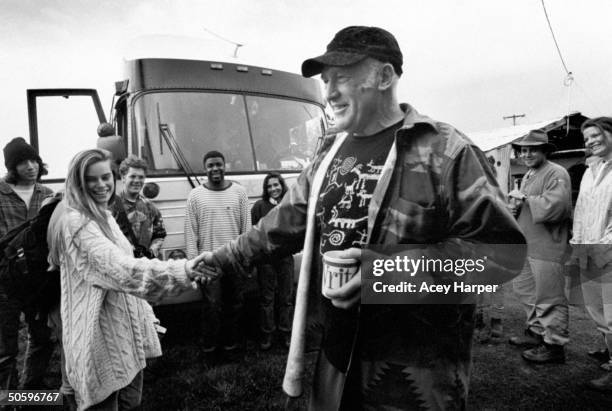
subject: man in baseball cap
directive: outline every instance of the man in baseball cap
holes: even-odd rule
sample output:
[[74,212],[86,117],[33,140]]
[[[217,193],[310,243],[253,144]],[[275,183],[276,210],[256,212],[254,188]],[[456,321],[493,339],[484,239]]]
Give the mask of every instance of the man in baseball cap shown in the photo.
[[[439,250],[450,244],[463,255],[474,255],[474,245],[502,237],[507,243],[525,243],[519,227],[503,205],[504,200],[484,154],[452,126],[438,122],[420,114],[408,104],[400,104],[397,97],[398,82],[402,72],[403,57],[397,41],[388,31],[375,27],[353,26],[338,31],[323,55],[303,61],[302,72],[307,77],[320,74],[325,86],[326,98],[334,114],[336,134],[326,137],[314,163],[302,172],[280,204],[247,233],[228,246],[220,247],[204,260],[228,273],[238,265],[247,265],[263,254],[278,257],[303,250],[300,283],[309,277],[309,298],[298,298],[284,389],[290,395],[300,395],[289,377],[303,347],[302,334],[304,303],[308,300],[309,317],[320,324],[323,331],[322,345],[316,367],[309,406],[312,410],[363,409],[413,409],[417,403],[423,409],[465,409],[467,399],[474,306],[469,304],[416,305],[429,297],[427,292],[405,297],[398,294],[400,304],[390,306],[382,293],[378,305],[370,304],[360,292],[371,293],[371,273],[358,271],[350,280],[336,284],[322,283],[322,255],[334,251],[338,259],[362,260],[361,249],[369,246],[390,247],[400,244],[423,244],[419,249],[407,249],[408,258],[446,258]],[[523,261],[508,265],[493,252],[487,259],[494,262],[501,278],[508,279],[520,271]]]

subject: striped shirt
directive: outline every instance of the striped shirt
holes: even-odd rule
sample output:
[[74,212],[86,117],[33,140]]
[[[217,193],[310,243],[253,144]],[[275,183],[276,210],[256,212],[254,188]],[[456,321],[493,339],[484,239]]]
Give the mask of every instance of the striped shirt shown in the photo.
[[596,159],[589,165],[584,174],[581,182],[579,194],[574,214],[573,233],[572,244],[612,244],[612,161],[607,161]]
[[248,197],[244,188],[237,184],[233,183],[224,190],[211,190],[203,186],[197,187],[190,192],[187,201],[185,223],[185,237],[187,254],[188,258],[193,258],[205,251],[212,251],[232,240],[249,229],[251,225]]

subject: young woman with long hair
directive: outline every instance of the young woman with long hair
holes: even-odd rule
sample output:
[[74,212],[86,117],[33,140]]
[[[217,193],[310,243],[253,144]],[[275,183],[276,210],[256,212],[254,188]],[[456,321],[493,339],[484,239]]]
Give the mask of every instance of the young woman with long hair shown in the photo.
[[[273,333],[277,328],[281,331],[285,345],[289,346],[294,302],[293,291],[293,272],[294,268],[293,257],[289,256],[281,259],[267,259],[257,266],[258,280],[260,291],[260,310],[259,319],[261,335],[260,347],[263,351],[272,347]],[[262,198],[255,203],[251,211],[252,221],[254,225],[279,203],[287,191],[287,186],[282,176],[277,173],[270,173],[264,178]],[[278,322],[274,319],[278,313]]]
[[111,167],[111,154],[104,150],[93,149],[80,152],[71,161],[66,182],[65,196],[52,219],[57,219],[56,230],[51,236],[49,261],[61,267],[61,318],[63,325],[62,337],[68,381],[74,390],[78,409],[130,409],[140,405],[142,389],[142,370],[146,364],[144,359],[161,355],[161,348],[154,326],[155,317],[150,306],[145,300],[156,301],[170,294],[176,294],[190,287],[194,279],[203,277],[195,268],[199,259],[161,261],[157,259],[133,258],[131,243],[122,233],[106,206],[115,193],[115,179]]

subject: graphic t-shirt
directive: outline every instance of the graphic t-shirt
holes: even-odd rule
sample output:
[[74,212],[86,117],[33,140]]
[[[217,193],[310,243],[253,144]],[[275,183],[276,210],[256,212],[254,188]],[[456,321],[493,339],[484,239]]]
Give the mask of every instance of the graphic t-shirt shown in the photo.
[[[366,244],[368,207],[376,185],[381,175],[383,166],[391,148],[396,130],[401,127],[402,121],[374,135],[362,137],[348,136],[339,149],[327,170],[316,206],[317,227],[320,231],[320,242],[319,246],[321,254],[333,250],[341,250],[353,247],[361,247]],[[355,309],[345,310],[334,307],[328,299],[321,295],[324,322],[323,327],[324,338],[322,347],[328,360],[339,370],[346,371],[351,350],[358,325],[358,315]],[[319,272],[323,273],[321,259],[319,259]]]
[[321,232],[320,252],[322,256],[326,251],[347,249],[353,247],[360,248],[366,244],[368,208],[373,192],[382,173],[382,169],[394,139],[395,131],[401,126],[402,122],[398,122],[374,135],[368,136],[348,136],[339,149],[331,163],[324,178],[316,209],[316,214]]

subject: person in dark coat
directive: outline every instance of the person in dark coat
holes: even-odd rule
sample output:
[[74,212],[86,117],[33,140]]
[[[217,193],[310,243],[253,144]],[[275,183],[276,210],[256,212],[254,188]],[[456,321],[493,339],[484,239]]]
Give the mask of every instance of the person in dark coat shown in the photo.
[[[293,277],[294,265],[292,255],[279,259],[265,258],[257,267],[260,296],[259,324],[261,332],[260,349],[266,350],[272,347],[273,333],[277,327],[282,332],[285,345],[289,346],[294,303],[293,292]],[[251,220],[254,225],[280,202],[287,191],[287,186],[282,176],[277,173],[270,173],[264,178],[262,198],[256,202],[251,210]],[[275,321],[275,302],[278,308],[278,321]]]

